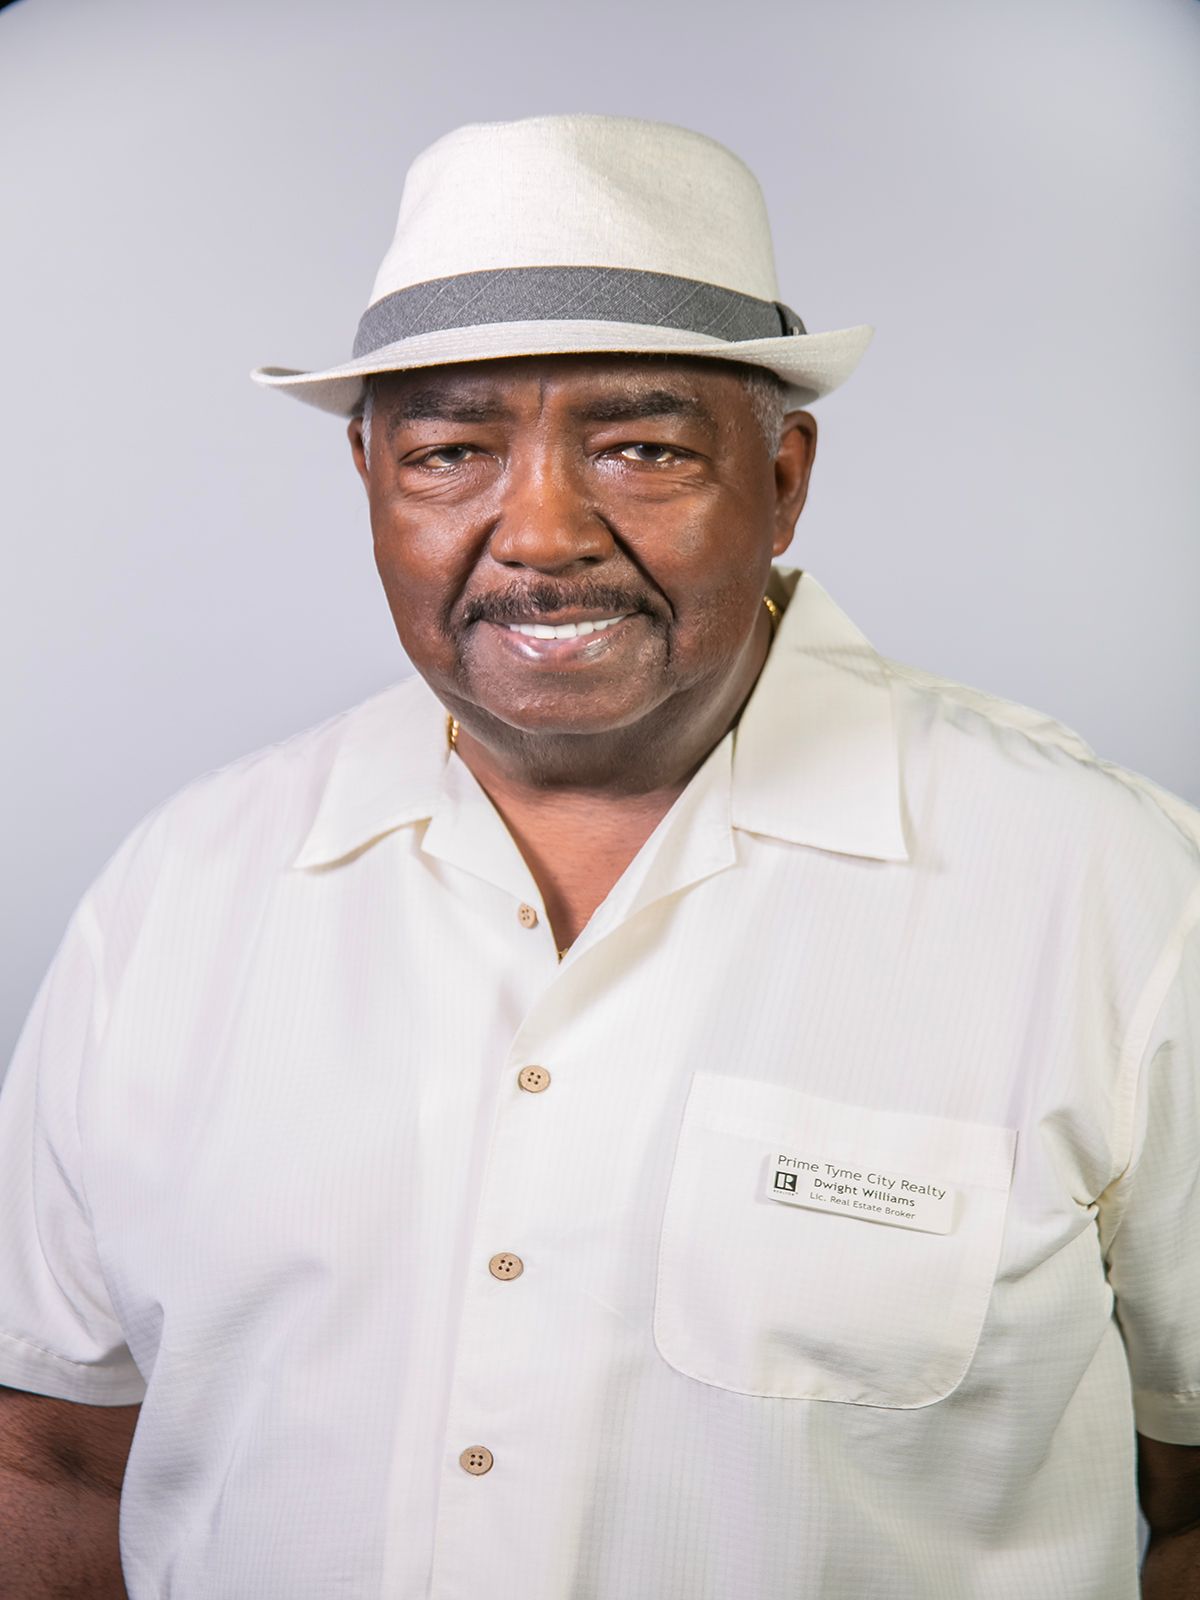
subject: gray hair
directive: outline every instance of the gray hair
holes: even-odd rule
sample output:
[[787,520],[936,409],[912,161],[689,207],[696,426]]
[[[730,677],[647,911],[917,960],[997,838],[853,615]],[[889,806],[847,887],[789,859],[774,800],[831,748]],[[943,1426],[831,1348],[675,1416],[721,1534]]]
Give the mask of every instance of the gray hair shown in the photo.
[[784,418],[788,409],[788,386],[771,370],[764,368],[744,372],[742,379],[749,403],[763,438],[768,455],[772,460],[778,452],[782,437]]
[[363,381],[363,394],[352,415],[361,421],[364,457],[368,468],[370,464],[371,433],[376,384],[372,375],[367,375]]
[[[749,403],[769,457],[773,459],[778,452],[783,432],[783,422],[787,409],[788,386],[772,371],[766,368],[756,369],[743,368],[740,374]],[[363,396],[353,415],[361,420],[364,454],[368,467],[370,462],[371,435],[376,385],[373,375],[367,375],[363,382]]]

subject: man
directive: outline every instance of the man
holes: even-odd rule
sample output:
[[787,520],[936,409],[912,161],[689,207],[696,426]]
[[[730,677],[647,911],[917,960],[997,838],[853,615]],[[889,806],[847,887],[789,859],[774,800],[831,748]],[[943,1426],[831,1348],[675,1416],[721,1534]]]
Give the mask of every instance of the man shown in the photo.
[[1138,1593],[1134,1480],[1153,1533],[1142,1592],[1156,1600],[1200,1594],[1200,1364],[1195,1117],[1200,1006],[1200,814],[1037,713],[881,658],[809,573],[774,568],[804,504],[817,435],[806,404],[850,374],[867,331],[812,335],[777,297],[765,218],[754,178],[722,147],[680,128],[589,115],[460,128],[417,159],[352,362],[319,374],[266,371],[259,378],[344,416],[369,503],[377,567],[415,676],[329,722],[193,783],[136,828],[80,904],[37,1001],[0,1100],[0,1477],[2,1593],[115,1595],[125,1586],[131,1596],[544,1600],[1060,1600],[1127,1600]]

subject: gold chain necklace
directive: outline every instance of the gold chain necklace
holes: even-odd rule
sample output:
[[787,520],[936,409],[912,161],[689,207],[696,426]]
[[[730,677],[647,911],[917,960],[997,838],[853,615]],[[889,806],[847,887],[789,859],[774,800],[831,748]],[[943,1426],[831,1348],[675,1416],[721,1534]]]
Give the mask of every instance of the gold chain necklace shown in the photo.
[[[460,728],[460,723],[453,715],[448,713],[446,721],[446,734],[448,750],[452,752],[456,750],[458,736]],[[773,639],[778,629],[781,614],[779,606],[767,596],[763,595],[762,602],[768,613],[771,623]]]

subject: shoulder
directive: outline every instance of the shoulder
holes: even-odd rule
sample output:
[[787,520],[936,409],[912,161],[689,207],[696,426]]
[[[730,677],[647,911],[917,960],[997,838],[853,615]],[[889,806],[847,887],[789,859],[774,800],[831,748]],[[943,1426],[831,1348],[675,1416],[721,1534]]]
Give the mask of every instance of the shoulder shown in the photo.
[[1080,733],[1043,711],[889,658],[882,659],[892,683],[902,748],[924,795],[939,785],[951,787],[962,807],[1019,846],[1035,836],[1072,858],[1096,861],[1101,854],[1110,855],[1110,867],[1124,860],[1132,873],[1150,865],[1178,884],[1200,882],[1200,809],[1138,772],[1100,756]]
[[136,919],[155,894],[168,886],[174,906],[193,893],[210,902],[225,884],[246,904],[290,865],[308,831],[339,755],[349,746],[378,738],[385,727],[390,738],[403,743],[411,705],[424,688],[419,679],[406,679],[315,724],[197,776],[163,800],[130,830],[84,895],[85,915],[102,930]]

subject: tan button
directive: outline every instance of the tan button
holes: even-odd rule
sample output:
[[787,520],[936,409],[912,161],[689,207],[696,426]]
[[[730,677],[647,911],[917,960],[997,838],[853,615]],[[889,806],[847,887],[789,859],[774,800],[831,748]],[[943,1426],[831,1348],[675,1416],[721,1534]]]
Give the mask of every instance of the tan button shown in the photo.
[[536,909],[531,905],[522,903],[518,910],[518,919],[522,927],[529,929],[536,927],[539,919]]
[[469,1447],[461,1453],[459,1458],[460,1463],[467,1472],[476,1475],[480,1475],[490,1470],[494,1459],[491,1451],[483,1446]]
[[550,1084],[551,1076],[548,1070],[540,1066],[526,1066],[518,1075],[519,1086],[524,1090],[535,1093],[543,1091]]
[[494,1255],[489,1262],[489,1269],[494,1277],[505,1280],[512,1279],[520,1276],[524,1271],[522,1259],[512,1254],[505,1253]]

